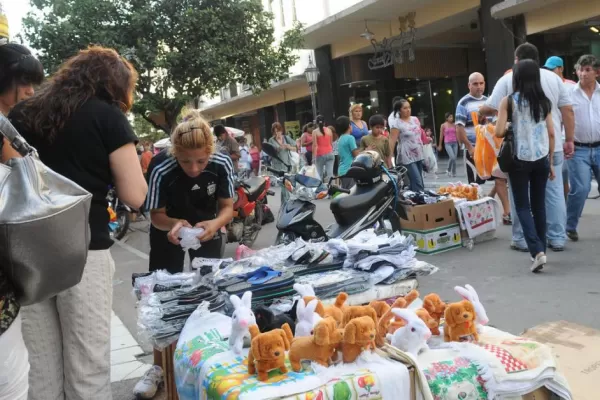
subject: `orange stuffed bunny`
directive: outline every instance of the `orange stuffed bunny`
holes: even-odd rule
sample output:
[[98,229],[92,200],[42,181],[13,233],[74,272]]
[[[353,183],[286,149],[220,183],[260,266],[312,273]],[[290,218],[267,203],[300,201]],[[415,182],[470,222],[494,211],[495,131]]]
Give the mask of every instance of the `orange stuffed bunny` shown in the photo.
[[439,327],[439,323],[444,314],[447,305],[441,299],[436,293],[430,293],[424,297],[423,304],[423,308],[428,311],[429,315],[437,322],[438,326],[435,328],[431,329],[432,335],[440,335]]
[[375,324],[372,317],[368,316],[362,316],[357,318],[351,319],[345,327],[343,340],[341,348],[344,362],[349,363],[354,362],[358,357],[362,351],[369,348],[375,338],[376,331]]
[[248,354],[248,374],[254,374],[258,373],[258,380],[263,382],[268,380],[268,372],[274,369],[279,369],[281,373],[287,373],[288,371],[285,365],[285,351],[290,349],[290,344],[286,332],[282,329],[275,329],[269,332],[261,333],[256,325],[252,325],[249,329],[252,338],[250,350]]
[[445,342],[479,341],[479,338],[475,322],[476,320],[476,313],[473,305],[469,300],[464,300],[457,303],[452,303],[447,306],[444,314],[445,318],[444,337]]
[[[319,322],[315,327],[313,336],[293,338],[288,355],[292,368],[296,372],[300,372],[302,368],[301,364],[301,360],[307,360],[314,361],[326,367],[330,366],[330,360],[340,346],[343,338],[343,330],[337,328],[337,323],[333,317],[327,317]],[[293,335],[290,328],[286,323],[283,328],[289,338]]]

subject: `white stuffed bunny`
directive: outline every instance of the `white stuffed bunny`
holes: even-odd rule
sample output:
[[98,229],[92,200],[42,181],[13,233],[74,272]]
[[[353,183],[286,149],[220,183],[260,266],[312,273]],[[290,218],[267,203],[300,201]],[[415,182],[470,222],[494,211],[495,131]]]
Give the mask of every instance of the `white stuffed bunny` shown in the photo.
[[406,325],[396,330],[393,335],[391,334],[387,334],[387,338],[391,341],[391,345],[416,357],[422,350],[430,349],[426,342],[431,336],[431,331],[412,309],[407,309],[393,308],[391,311],[398,317],[402,319],[406,322]]
[[295,331],[295,337],[299,337],[310,336],[313,334],[313,329],[316,324],[321,320],[320,316],[314,312],[316,307],[318,303],[318,299],[314,299],[306,305],[303,299],[299,299],[297,305],[296,313],[297,315],[297,321]]
[[252,292],[248,291],[243,294],[241,299],[236,295],[231,295],[230,300],[235,309],[232,315],[232,327],[229,339],[229,347],[236,355],[241,355],[244,343],[244,337],[250,338],[249,327],[256,324],[256,320],[254,314],[251,309]]
[[470,301],[473,305],[475,310],[476,316],[476,321],[479,326],[477,331],[480,331],[481,326],[486,326],[489,322],[489,320],[484,307],[480,301],[477,293],[474,288],[470,284],[466,284],[464,288],[460,286],[455,286],[454,289],[463,299]]
[[304,297],[309,296],[316,297],[316,295],[313,287],[309,284],[305,284],[295,283],[293,286],[294,290],[301,296]]

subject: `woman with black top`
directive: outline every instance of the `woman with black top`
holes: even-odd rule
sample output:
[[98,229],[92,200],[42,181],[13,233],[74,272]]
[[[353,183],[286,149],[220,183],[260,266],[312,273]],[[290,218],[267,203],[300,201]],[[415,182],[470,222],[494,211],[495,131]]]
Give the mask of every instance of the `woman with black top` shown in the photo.
[[108,228],[109,218],[106,197],[109,185],[115,185],[120,200],[136,209],[141,206],[146,196],[147,188],[135,147],[137,139],[124,113],[131,109],[137,74],[133,67],[113,50],[97,47],[91,47],[68,60],[48,82],[32,97],[16,106],[8,116],[19,132],[38,150],[41,160],[49,167],[80,185],[93,195],[89,218],[91,238],[86,266],[79,284],[44,302],[23,308],[23,332],[31,362],[29,400],[46,399],[73,399],[106,400],[112,398],[110,376],[110,335],[112,303],[112,279],[115,267],[109,249],[112,244]]
[[[20,307],[12,287],[0,265],[0,400],[26,400],[28,391],[28,375],[29,369],[28,354],[22,335]],[[40,85],[44,77],[42,64],[31,55],[30,51],[21,45],[11,43],[0,45],[0,113],[6,116],[16,104],[34,94],[34,85]],[[0,134],[0,162],[6,162],[11,158],[19,156]]]
[[[205,229],[199,238],[203,245],[197,250],[190,250],[190,260],[197,257],[212,258],[221,258],[222,238],[218,231],[233,218],[234,170],[231,158],[227,155],[215,152],[215,142],[210,127],[196,110],[187,113],[181,122],[171,134],[171,148],[164,150],[153,158],[148,169],[149,183],[149,190],[145,205],[151,214],[149,271],[164,269],[172,273],[183,272],[185,253],[179,245],[179,232],[182,227],[195,227]],[[134,388],[134,394],[139,398],[152,398],[162,381],[161,354],[155,350],[154,367],[150,369]]]

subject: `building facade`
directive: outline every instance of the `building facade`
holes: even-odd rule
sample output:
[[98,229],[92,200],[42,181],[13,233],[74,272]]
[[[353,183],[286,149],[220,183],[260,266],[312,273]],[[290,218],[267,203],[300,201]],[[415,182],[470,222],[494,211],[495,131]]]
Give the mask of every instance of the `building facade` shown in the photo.
[[287,123],[287,130],[292,134],[306,122],[313,120],[308,86],[303,75],[309,56],[313,57],[320,72],[317,88],[317,108],[329,124],[338,116],[347,115],[350,104],[363,104],[364,119],[375,113],[390,114],[393,97],[402,96],[411,102],[413,113],[423,124],[437,132],[446,112],[453,112],[457,102],[467,91],[467,82],[470,72],[481,72],[486,76],[489,92],[495,83],[513,63],[515,46],[527,40],[539,46],[541,59],[557,54],[565,59],[567,77],[574,79],[574,62],[581,54],[592,53],[600,56],[600,1],[576,0],[457,0],[450,2],[435,0],[263,0],[265,8],[273,13],[276,33],[280,37],[296,20],[304,24],[305,50],[299,51],[299,62],[290,70],[290,78],[274,84],[270,89],[255,96],[238,85],[223,93],[221,98],[203,103],[203,111],[209,120],[224,120],[227,124],[246,130],[256,142],[268,139],[272,122]]

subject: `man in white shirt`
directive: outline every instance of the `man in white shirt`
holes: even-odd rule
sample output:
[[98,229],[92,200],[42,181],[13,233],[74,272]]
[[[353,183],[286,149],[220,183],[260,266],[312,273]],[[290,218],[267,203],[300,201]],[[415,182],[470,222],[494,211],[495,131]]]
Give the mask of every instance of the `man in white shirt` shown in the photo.
[[594,55],[583,55],[577,63],[579,82],[573,89],[572,94],[573,107],[575,115],[575,152],[573,158],[568,161],[569,165],[571,187],[568,197],[567,220],[566,228],[568,237],[574,241],[578,240],[577,226],[591,187],[592,171],[600,183],[600,84],[596,81],[600,75],[600,61]]
[[[569,94],[561,79],[551,71],[540,69],[542,88],[552,104],[552,116],[554,123],[555,132],[560,132],[564,124],[566,137],[564,143],[559,135],[555,135],[555,150],[553,158],[553,163],[556,179],[548,181],[546,188],[547,237],[549,247],[556,251],[563,251],[566,240],[566,206],[563,189],[562,166],[564,159],[571,157],[573,150],[573,132],[574,126],[572,106]],[[485,115],[492,115],[496,113],[503,98],[513,93],[512,78],[512,72],[507,72],[497,83],[491,95],[485,105],[479,111]],[[529,59],[536,61],[539,65],[539,54],[537,48],[529,43],[524,43],[515,49],[515,63],[521,60]],[[528,252],[519,218],[513,218],[513,234],[511,248],[518,251]],[[516,216],[514,201],[511,201],[511,209],[512,217]]]

